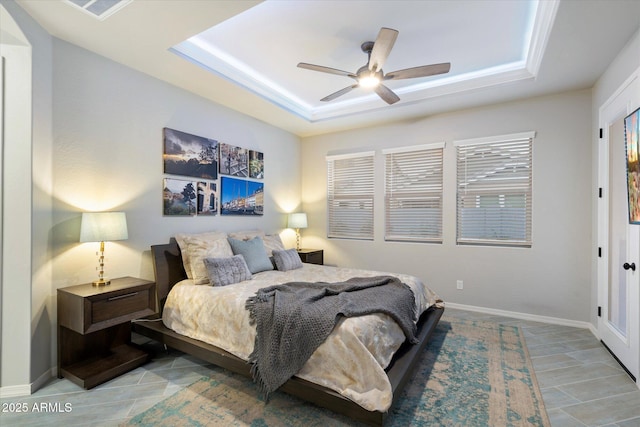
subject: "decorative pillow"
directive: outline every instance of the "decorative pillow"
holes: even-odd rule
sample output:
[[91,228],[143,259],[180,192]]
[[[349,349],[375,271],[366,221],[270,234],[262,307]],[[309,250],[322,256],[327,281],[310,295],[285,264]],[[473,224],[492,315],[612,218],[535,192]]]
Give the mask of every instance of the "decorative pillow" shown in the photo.
[[279,271],[286,271],[296,269],[304,267],[303,266],[301,259],[296,249],[290,249],[286,250],[274,250],[273,255],[274,261],[276,266]]
[[[180,233],[175,235],[175,238],[180,248],[182,256],[184,268],[188,278],[193,279],[193,274],[191,260],[191,253],[188,246],[192,241],[197,245],[197,247],[207,246],[209,241],[216,241],[222,239],[226,241],[227,235],[226,233],[217,231],[208,232],[193,234]],[[225,253],[232,255],[230,249]],[[219,255],[219,257],[223,257],[226,255]]]
[[228,237],[239,240],[250,240],[256,237],[259,237],[264,238],[265,236],[265,232],[261,230],[248,230],[246,231],[242,231],[232,232],[228,234]]
[[224,286],[241,282],[246,280],[250,280],[252,276],[243,257],[240,255],[235,255],[229,258],[205,258],[203,262],[207,270],[210,283],[214,286]]
[[216,240],[203,247],[198,246],[198,243],[189,243],[189,249],[191,253],[191,266],[194,284],[207,284],[209,281],[209,275],[203,261],[207,258],[229,258],[234,255],[226,238]]
[[261,237],[256,237],[248,241],[239,240],[229,237],[228,240],[234,255],[243,255],[250,272],[254,274],[262,271],[273,270],[273,266],[268,256]]
[[286,250],[279,234],[270,234],[264,236],[263,240],[265,248],[269,257],[273,256],[272,255],[273,251],[280,250]]

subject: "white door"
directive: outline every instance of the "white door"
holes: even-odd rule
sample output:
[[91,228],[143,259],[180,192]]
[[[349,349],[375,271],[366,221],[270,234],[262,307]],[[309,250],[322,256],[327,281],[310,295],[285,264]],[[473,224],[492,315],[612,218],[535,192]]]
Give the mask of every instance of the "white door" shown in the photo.
[[640,105],[640,73],[636,72],[600,110],[600,125],[603,133],[599,150],[600,184],[603,194],[599,201],[599,242],[602,252],[602,256],[598,266],[598,298],[600,310],[598,321],[598,331],[603,342],[632,376],[638,381],[640,366],[640,225],[630,224],[629,220],[627,182],[627,153],[625,143],[624,118]]

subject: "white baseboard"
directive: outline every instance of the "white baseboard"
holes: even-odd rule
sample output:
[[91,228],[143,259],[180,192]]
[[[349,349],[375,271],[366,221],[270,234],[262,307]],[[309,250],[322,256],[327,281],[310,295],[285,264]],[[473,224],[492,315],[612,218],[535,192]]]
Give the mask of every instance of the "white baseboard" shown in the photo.
[[30,384],[7,386],[0,387],[0,398],[7,398],[27,396],[32,394],[46,384],[49,380],[57,375],[57,366],[46,371],[32,383]]
[[0,398],[6,398],[26,396],[31,394],[31,384],[23,384],[25,385],[4,386],[0,387]]
[[445,302],[445,314],[446,312],[446,306],[455,309],[484,313],[488,314],[515,318],[519,319],[551,324],[567,326],[580,328],[589,329],[595,337],[599,339],[596,327],[589,322],[581,321],[545,316],[510,311],[474,306],[455,303]]

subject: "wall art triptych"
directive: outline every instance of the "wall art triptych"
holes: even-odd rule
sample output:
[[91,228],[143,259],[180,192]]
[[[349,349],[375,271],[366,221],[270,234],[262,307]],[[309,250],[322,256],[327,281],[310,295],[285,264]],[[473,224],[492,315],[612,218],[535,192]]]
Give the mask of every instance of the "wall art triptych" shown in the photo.
[[[164,149],[163,156],[164,173],[172,176],[163,178],[163,212],[165,216],[210,216],[218,214],[223,215],[263,215],[264,207],[264,183],[259,181],[264,178],[264,153],[223,143],[213,139],[198,136],[168,128],[163,128]],[[218,180],[219,174],[224,175]]]

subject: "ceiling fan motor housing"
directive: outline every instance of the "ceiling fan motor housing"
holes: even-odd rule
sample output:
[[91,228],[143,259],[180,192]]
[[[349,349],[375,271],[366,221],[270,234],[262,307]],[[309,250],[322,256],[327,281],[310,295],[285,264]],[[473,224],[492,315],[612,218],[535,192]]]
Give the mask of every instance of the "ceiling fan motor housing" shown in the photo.
[[362,43],[361,47],[362,51],[368,54],[370,54],[373,48],[374,44],[374,42],[372,41],[369,41]]

